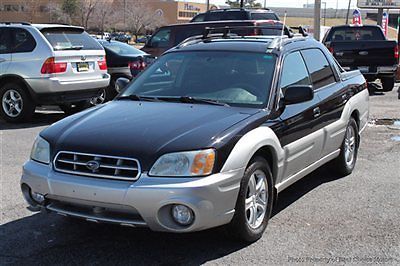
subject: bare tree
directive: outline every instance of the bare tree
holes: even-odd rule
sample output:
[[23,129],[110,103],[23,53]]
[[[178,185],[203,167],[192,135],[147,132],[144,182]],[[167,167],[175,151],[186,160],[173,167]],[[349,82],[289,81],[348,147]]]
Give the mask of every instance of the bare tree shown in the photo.
[[[95,12],[97,6],[100,1],[96,0],[80,0],[79,3],[80,9],[79,11],[81,20],[81,24],[85,29],[89,27],[88,26],[89,21]],[[102,3],[100,4],[103,4],[103,1],[101,1]]]
[[93,23],[97,29],[98,28],[102,33],[103,34],[106,27],[110,27],[115,25],[120,18],[120,14],[119,12],[115,12],[114,8],[115,8],[112,1],[108,1],[106,0],[97,5],[95,12],[94,10]]
[[126,15],[127,25],[130,31],[134,34],[137,40],[138,35],[146,32],[146,30],[153,30],[158,27],[164,23],[164,19],[162,14],[158,14],[153,10],[149,7],[145,0],[133,0],[126,8]]

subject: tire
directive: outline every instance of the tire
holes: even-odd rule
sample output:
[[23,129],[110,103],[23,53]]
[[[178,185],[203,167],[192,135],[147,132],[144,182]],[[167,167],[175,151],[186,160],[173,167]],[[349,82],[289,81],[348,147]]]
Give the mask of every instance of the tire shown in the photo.
[[110,84],[107,88],[107,91],[106,100],[109,101],[113,100],[118,94],[118,92],[116,88],[116,80],[119,78],[117,77],[111,79]]
[[94,97],[90,99],[90,105],[93,106],[94,106],[105,103],[107,98],[107,89],[105,88],[103,88],[98,96]]
[[393,77],[390,77],[386,78],[381,78],[382,87],[382,91],[387,92],[392,91],[394,87],[395,83],[395,78]]
[[81,102],[73,103],[68,103],[60,105],[59,106],[62,111],[67,115],[71,115],[79,112],[90,107],[90,101],[79,101]]
[[359,141],[358,126],[354,118],[351,118],[348,124],[343,142],[341,146],[340,153],[338,157],[332,161],[332,169],[342,176],[345,176],[351,174],[355,166],[357,158],[358,153]]
[[18,83],[11,82],[13,83],[7,83],[0,87],[0,116],[6,121],[15,123],[20,122],[29,121],[33,115],[35,110],[35,104],[31,98],[25,87]]
[[[240,189],[235,208],[235,213],[231,222],[225,226],[225,231],[228,236],[244,242],[253,242],[261,238],[267,226],[269,218],[270,218],[273,205],[274,197],[273,180],[271,171],[268,163],[263,157],[255,157],[252,160],[246,170],[241,182]],[[264,180],[264,185],[260,186],[260,190],[254,189],[258,187],[251,184],[261,184],[262,180]],[[255,191],[256,198],[251,196]],[[250,218],[258,216],[258,219]],[[249,200],[248,204],[245,203]],[[251,215],[255,213],[255,216]]]

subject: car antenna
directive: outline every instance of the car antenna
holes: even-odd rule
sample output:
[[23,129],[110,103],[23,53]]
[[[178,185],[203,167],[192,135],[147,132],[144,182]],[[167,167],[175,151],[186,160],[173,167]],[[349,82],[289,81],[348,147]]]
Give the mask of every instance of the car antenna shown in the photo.
[[284,17],[281,33],[281,37],[280,41],[279,50],[280,50],[282,43],[284,32],[285,27],[286,23],[287,12],[286,9],[284,13]]

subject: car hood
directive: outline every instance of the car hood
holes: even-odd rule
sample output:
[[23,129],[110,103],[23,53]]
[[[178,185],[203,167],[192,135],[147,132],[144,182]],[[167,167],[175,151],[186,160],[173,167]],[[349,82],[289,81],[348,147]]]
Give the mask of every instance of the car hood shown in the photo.
[[51,143],[53,158],[58,151],[70,151],[103,155],[108,155],[135,158],[140,161],[143,170],[147,171],[160,155],[170,152],[201,149],[212,147],[219,135],[226,130],[234,125],[260,111],[253,109],[197,104],[191,104],[160,102],[139,102],[120,100],[90,109],[66,118],[54,124],[42,132],[41,136]]

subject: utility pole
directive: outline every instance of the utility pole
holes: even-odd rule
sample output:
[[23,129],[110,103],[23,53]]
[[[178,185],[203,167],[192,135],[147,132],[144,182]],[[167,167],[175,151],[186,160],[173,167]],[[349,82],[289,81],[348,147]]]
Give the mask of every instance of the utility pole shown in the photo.
[[314,38],[319,41],[320,39],[320,35],[321,17],[321,0],[315,0],[314,5]]
[[243,8],[244,6],[244,0],[240,0],[240,8]]
[[206,10],[208,11],[210,7],[210,1],[208,0],[206,0]]
[[264,0],[264,8],[267,8],[266,3],[268,1]]
[[377,19],[377,25],[382,26],[383,13],[384,9],[383,8],[379,8],[378,10]]
[[349,0],[348,3],[347,13],[346,18],[346,25],[349,24],[349,14],[350,10],[351,0]]

